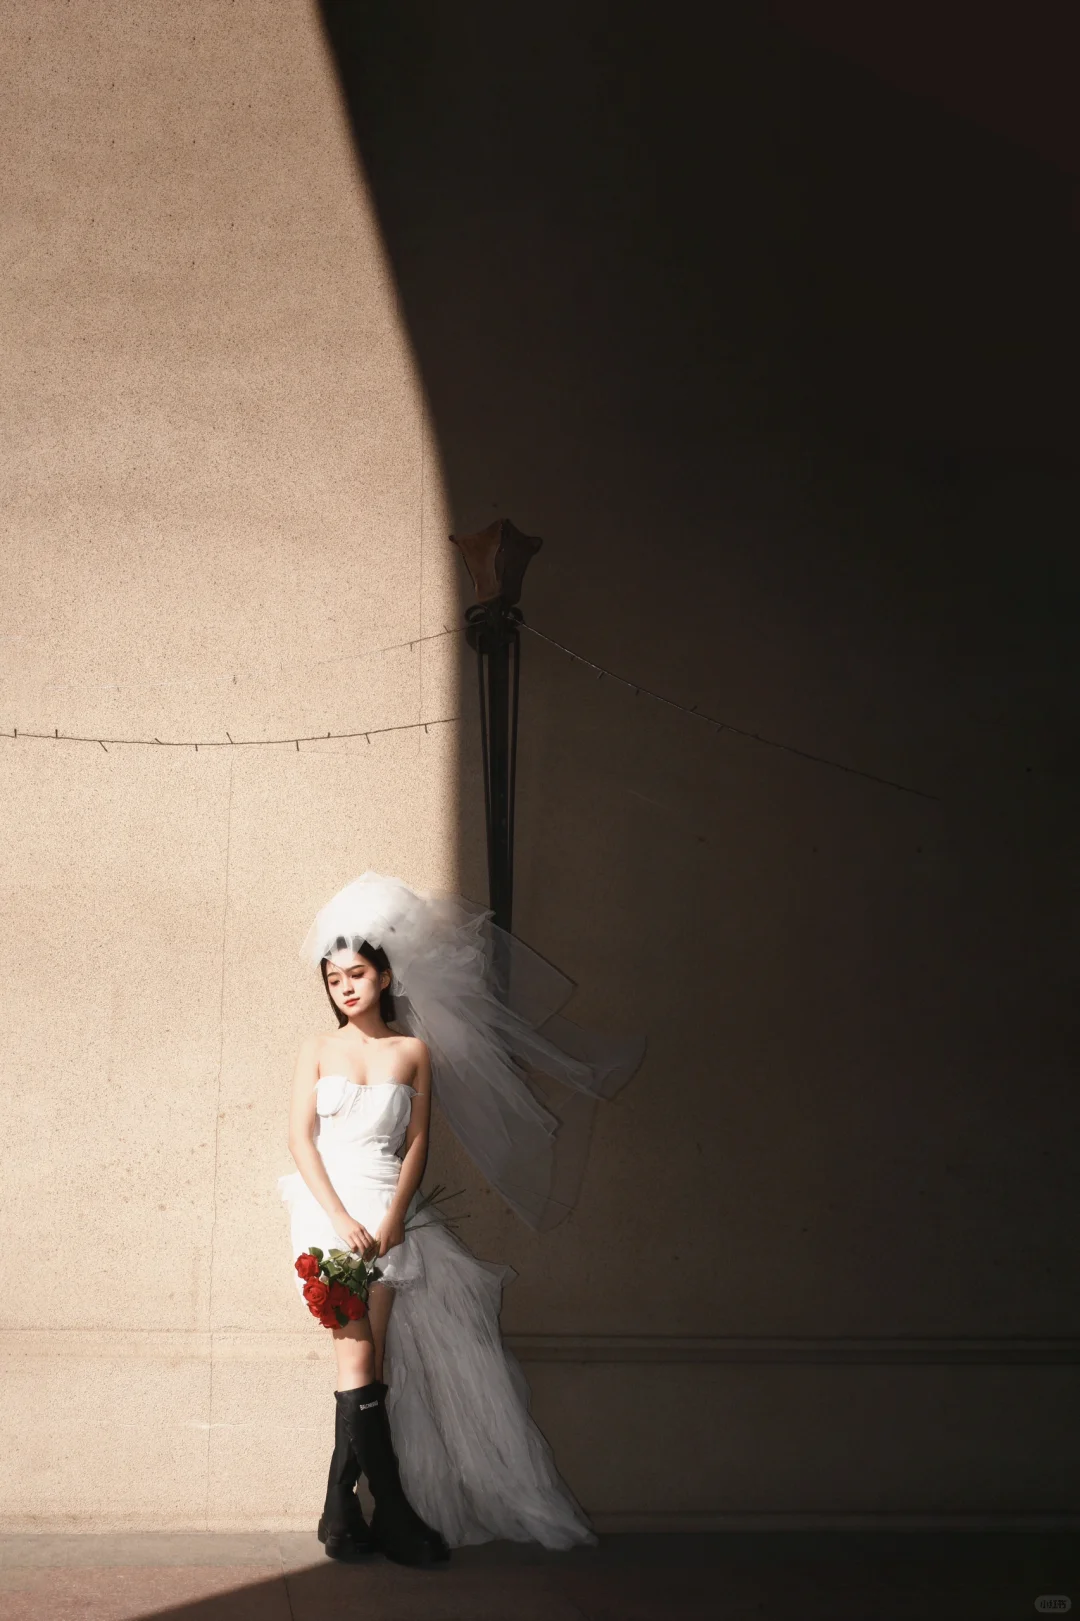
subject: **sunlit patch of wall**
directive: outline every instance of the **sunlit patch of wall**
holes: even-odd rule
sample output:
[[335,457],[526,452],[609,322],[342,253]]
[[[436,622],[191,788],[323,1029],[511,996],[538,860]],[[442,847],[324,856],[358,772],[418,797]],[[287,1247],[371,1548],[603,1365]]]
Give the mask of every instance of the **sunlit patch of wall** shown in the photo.
[[[284,1140],[292,1067],[300,1038],[329,1021],[322,984],[300,965],[297,948],[319,903],[368,865],[435,886],[457,880],[458,681],[452,640],[408,644],[459,611],[438,455],[396,293],[314,10],[301,2],[9,6],[3,16],[5,273],[0,297],[3,436],[2,728],[81,736],[105,743],[2,738],[4,1053],[3,1325],[5,1470],[0,1522],[11,1529],[307,1525],[320,1500],[332,1427],[333,1360],[327,1337],[297,1305],[277,1175],[292,1168]],[[371,737],[247,747],[248,740],[363,733]],[[157,738],[203,747],[141,747],[107,740]]]

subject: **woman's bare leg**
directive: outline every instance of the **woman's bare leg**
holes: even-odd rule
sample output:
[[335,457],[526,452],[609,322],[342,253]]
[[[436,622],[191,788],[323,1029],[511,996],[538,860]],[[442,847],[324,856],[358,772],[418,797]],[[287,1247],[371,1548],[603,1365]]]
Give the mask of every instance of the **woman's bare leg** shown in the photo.
[[337,1363],[337,1390],[360,1388],[371,1383],[377,1377],[375,1346],[371,1329],[366,1318],[358,1321],[351,1321],[343,1328],[332,1329]]
[[370,1326],[373,1339],[374,1355],[374,1379],[381,1382],[383,1377],[383,1364],[387,1329],[394,1298],[394,1289],[386,1283],[373,1283],[369,1291],[367,1320]]

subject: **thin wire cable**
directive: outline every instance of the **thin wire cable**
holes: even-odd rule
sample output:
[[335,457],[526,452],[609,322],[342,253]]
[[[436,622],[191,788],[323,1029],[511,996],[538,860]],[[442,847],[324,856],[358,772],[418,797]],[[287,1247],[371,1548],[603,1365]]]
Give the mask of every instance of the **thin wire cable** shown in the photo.
[[687,706],[654,691],[640,684],[619,676],[568,648],[535,627],[522,623],[521,628],[539,637],[577,661],[597,671],[599,679],[604,676],[632,689],[636,695],[643,693],[654,700],[713,725],[716,731],[727,731],[762,744],[928,800],[938,801],[940,797],[881,776],[764,736],[721,720],[700,710],[697,705]]
[[[397,644],[390,644],[378,649],[373,649],[369,655],[355,655],[358,656],[370,656],[406,647],[411,650],[416,644],[434,639],[440,639],[447,635],[462,634],[467,627],[459,627],[445,627],[442,631],[415,637]],[[328,660],[320,662],[338,662],[342,660]],[[352,655],[343,655],[342,659],[354,656]]]
[[[727,731],[765,746],[934,802],[940,802],[940,796],[763,735],[708,714],[695,705],[686,705],[620,675],[579,654],[537,628],[521,621],[519,627],[547,642],[574,660],[596,671],[599,679],[605,677],[631,689],[636,695],[643,694],[657,702],[712,725],[716,732]],[[97,743],[104,748],[110,743],[120,746],[154,746],[188,748],[275,746],[292,743],[299,749],[299,743],[344,740],[365,736],[369,742],[372,736],[390,732],[455,722],[460,715],[435,720],[387,727],[369,728],[342,734],[314,734],[297,738],[252,739],[234,740],[226,733],[227,742],[212,740],[193,742],[153,739],[103,739],[69,735],[26,732],[0,733],[0,736]],[[460,625],[372,650],[373,654],[414,647],[417,643],[462,634],[467,627]]]
[[137,738],[98,738],[59,733],[56,729],[53,734],[15,730],[10,734],[5,732],[0,735],[12,739],[27,738],[100,744],[108,753],[108,744],[119,746],[153,746],[185,749],[192,748],[197,752],[200,748],[274,746],[295,744],[297,751],[301,742],[320,742],[353,739],[364,736],[370,744],[371,737],[391,732],[423,728],[426,734],[428,727],[455,722],[461,718],[455,715],[426,721],[379,727],[371,727],[343,734],[322,733],[283,738],[259,739],[233,739],[226,731],[226,739],[192,741]]

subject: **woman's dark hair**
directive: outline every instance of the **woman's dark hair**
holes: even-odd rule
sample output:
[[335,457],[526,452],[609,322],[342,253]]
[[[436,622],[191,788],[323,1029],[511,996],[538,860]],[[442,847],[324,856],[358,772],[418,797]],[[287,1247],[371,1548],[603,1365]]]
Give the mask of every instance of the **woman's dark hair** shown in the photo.
[[[338,936],[331,950],[351,950],[363,958],[379,972],[393,970],[384,949],[354,935],[350,941],[343,936]],[[344,1026],[349,1018],[334,1000],[328,984],[328,958],[323,956],[320,965],[324,986],[339,1025]],[[380,1015],[387,1025],[395,1019],[395,1006],[391,991],[388,986],[380,992]]]

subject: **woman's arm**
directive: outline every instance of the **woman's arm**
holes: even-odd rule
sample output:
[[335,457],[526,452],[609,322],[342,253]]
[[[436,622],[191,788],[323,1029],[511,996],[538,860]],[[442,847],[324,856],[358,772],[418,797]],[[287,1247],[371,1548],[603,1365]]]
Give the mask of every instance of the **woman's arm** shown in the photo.
[[309,1038],[302,1044],[295,1071],[290,1108],[288,1145],[290,1153],[304,1181],[317,1201],[326,1212],[345,1247],[366,1252],[376,1243],[374,1236],[350,1215],[333,1186],[314,1141],[314,1131],[317,1115],[314,1089],[318,1078],[318,1058],[319,1040],[318,1036]]
[[380,1256],[385,1255],[388,1249],[401,1242],[404,1236],[404,1221],[409,1204],[423,1177],[428,1152],[431,1092],[431,1076],[430,1057],[426,1044],[416,1037],[417,1069],[413,1083],[415,1090],[405,1140],[405,1150],[394,1197],[378,1230]]

